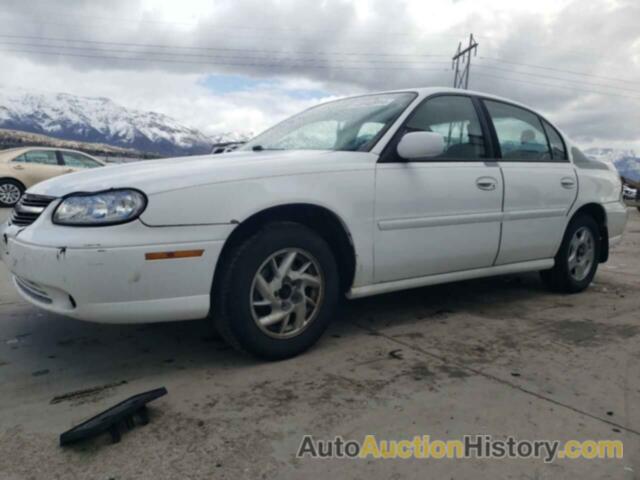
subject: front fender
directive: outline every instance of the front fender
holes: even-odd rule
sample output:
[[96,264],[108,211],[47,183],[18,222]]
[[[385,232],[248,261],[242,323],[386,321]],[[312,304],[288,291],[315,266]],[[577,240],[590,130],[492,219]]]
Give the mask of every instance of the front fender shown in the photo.
[[372,274],[373,256],[372,229],[373,215],[374,168],[364,169],[251,179],[200,186],[149,195],[148,207],[140,218],[148,226],[190,225],[237,225],[255,214],[273,207],[295,204],[309,204],[322,207],[334,213],[343,223],[351,235],[360,268],[358,277],[364,281]]

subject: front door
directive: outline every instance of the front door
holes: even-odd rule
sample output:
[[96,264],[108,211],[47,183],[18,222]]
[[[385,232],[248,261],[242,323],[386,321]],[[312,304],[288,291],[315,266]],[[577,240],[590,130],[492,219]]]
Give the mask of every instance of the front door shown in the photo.
[[564,143],[558,132],[547,122],[528,110],[506,103],[490,100],[483,100],[493,125],[501,151],[500,165],[502,169],[505,183],[504,216],[500,252],[496,262],[497,265],[533,260],[553,258],[562,239],[567,221],[567,215],[577,196],[577,179],[574,167],[568,160]]
[[19,172],[19,178],[23,180],[27,187],[48,179],[65,173],[65,168],[59,162],[55,150],[44,150],[36,149],[28,151],[14,159],[11,163],[12,168]]
[[[490,153],[487,128],[480,121],[477,108],[472,98],[462,95],[439,95],[427,99],[417,107],[384,152],[376,171],[375,219],[374,229],[375,279],[377,283],[492,266],[499,247],[502,208],[503,184],[500,169]],[[397,143],[403,134],[412,131],[429,131],[441,134],[445,141],[445,149],[441,155],[416,161],[406,161],[398,157],[396,151]]]

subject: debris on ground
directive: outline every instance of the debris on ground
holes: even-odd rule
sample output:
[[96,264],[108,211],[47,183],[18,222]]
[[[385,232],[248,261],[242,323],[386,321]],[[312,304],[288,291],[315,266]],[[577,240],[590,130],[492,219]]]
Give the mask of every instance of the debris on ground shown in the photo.
[[133,396],[121,402],[65,432],[60,435],[60,445],[64,446],[91,438],[107,432],[111,435],[113,443],[118,443],[121,439],[121,425],[124,424],[128,430],[132,429],[135,425],[136,416],[140,425],[146,425],[149,421],[148,413],[146,404],[154,400],[167,394],[167,390],[164,386],[156,389],[141,393]]

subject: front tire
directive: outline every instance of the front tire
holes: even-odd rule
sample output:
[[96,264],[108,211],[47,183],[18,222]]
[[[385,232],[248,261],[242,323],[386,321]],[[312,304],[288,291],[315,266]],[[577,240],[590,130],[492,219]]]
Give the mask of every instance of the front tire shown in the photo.
[[0,207],[5,208],[11,208],[15,206],[18,202],[22,196],[24,192],[24,188],[22,184],[14,180],[10,179],[4,179],[0,181]]
[[598,225],[591,216],[580,214],[570,221],[566,231],[560,248],[555,258],[555,266],[551,269],[540,272],[543,280],[551,291],[566,293],[579,293],[588,287],[596,273],[600,256],[601,243]]
[[308,228],[297,223],[279,222],[268,225],[233,249],[221,267],[219,282],[215,282],[212,296],[216,327],[223,338],[237,349],[259,357],[274,360],[295,356],[312,346],[320,337],[336,314],[339,297],[339,277],[335,257],[325,240]]

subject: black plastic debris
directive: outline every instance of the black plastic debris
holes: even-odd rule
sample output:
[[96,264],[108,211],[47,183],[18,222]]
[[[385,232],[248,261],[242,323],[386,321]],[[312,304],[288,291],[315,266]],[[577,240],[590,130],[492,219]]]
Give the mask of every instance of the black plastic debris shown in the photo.
[[162,387],[135,395],[123,401],[67,431],[60,435],[60,445],[64,446],[91,438],[106,432],[109,432],[114,443],[120,442],[121,436],[121,426],[124,425],[130,430],[135,426],[135,421],[136,416],[140,425],[146,425],[149,421],[146,404],[154,400],[167,394],[166,387]]
[[397,350],[393,350],[388,353],[389,357],[399,360],[402,360],[403,358],[402,349],[395,349]]

